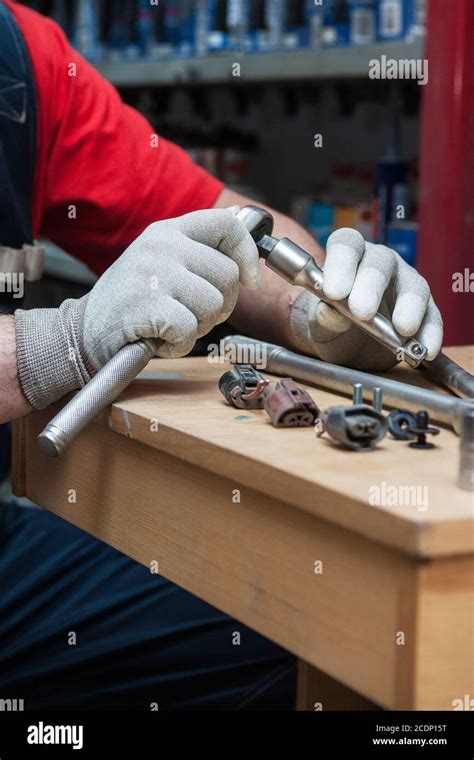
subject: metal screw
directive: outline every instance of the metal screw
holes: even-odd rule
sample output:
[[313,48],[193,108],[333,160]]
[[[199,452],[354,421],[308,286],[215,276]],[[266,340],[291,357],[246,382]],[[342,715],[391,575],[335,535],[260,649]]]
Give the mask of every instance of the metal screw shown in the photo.
[[416,436],[416,440],[410,443],[409,442],[409,447],[419,449],[433,449],[435,445],[427,441],[427,435],[436,435],[440,433],[439,428],[429,427],[429,413],[423,410],[418,412],[416,415],[416,427],[410,429],[410,432]]
[[413,354],[418,355],[422,354],[423,353],[423,349],[421,345],[417,343],[416,343],[412,346],[412,350]]
[[363,385],[360,383],[355,383],[353,386],[353,405],[359,405],[363,404]]
[[383,390],[379,387],[375,387],[373,393],[373,407],[375,411],[381,413],[383,408]]

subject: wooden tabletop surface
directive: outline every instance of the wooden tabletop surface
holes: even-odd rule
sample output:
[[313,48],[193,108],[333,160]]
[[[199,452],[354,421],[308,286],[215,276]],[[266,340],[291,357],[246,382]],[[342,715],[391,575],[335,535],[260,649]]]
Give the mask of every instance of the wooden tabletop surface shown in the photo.
[[[314,429],[274,429],[264,411],[242,411],[227,405],[217,387],[217,380],[230,365],[209,363],[206,358],[188,358],[176,360],[154,360],[111,408],[108,423],[113,430],[254,489],[413,556],[424,558],[472,553],[474,545],[474,495],[458,488],[459,437],[443,427],[433,450],[413,450],[405,443],[386,437],[374,453],[362,453],[343,450],[326,437],[318,438]],[[343,402],[341,396],[300,384],[307,388],[321,409]],[[471,347],[447,349],[446,353],[468,369],[474,372],[474,353]],[[391,375],[397,379],[409,380],[433,388],[422,374],[408,369],[397,368]]]

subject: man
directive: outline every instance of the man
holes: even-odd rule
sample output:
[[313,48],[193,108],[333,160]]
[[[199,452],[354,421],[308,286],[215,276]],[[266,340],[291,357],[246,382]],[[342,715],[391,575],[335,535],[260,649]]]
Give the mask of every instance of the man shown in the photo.
[[[15,316],[0,315],[0,421],[9,421],[47,405],[85,384],[120,347],[141,337],[157,338],[157,356],[184,356],[212,327],[228,318],[236,329],[329,360],[366,369],[382,369],[391,366],[394,357],[318,299],[290,286],[259,263],[255,244],[236,215],[236,208],[252,201],[228,189],[193,163],[178,147],[156,137],[145,119],[122,103],[117,92],[72,49],[56,24],[15,3],[0,1],[0,169],[1,173],[0,236],[4,256],[25,266],[34,252],[33,241],[40,232],[89,265],[101,278],[83,299],[68,299],[57,309],[17,310]],[[276,646],[169,583],[47,513],[9,505],[0,522],[0,698],[24,698],[26,709],[73,707],[104,709],[209,707],[226,708],[291,707],[294,696],[294,661]],[[391,314],[396,328],[404,335],[418,335],[434,359],[442,343],[442,322],[425,281],[390,249],[369,244],[354,230],[339,230],[332,235],[326,251],[324,288],[332,298],[348,297],[352,312],[367,320],[380,308]],[[296,240],[322,264],[324,256],[309,234],[288,218],[275,212],[275,235]],[[235,630],[241,633],[241,646],[231,646]]]

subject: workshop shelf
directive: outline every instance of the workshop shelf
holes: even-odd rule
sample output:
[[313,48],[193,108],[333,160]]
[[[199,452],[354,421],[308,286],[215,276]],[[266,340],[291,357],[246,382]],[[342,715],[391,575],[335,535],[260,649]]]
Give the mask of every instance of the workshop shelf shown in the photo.
[[[293,81],[328,79],[356,79],[368,76],[369,60],[383,56],[396,59],[419,58],[423,53],[423,41],[386,43],[355,47],[341,47],[319,50],[246,54],[236,51],[229,53],[218,53],[197,58],[126,62],[97,62],[97,70],[117,87],[168,86],[179,84],[195,85],[220,84],[227,82],[247,84],[252,82]],[[241,77],[233,75],[233,66],[238,62],[241,67]]]

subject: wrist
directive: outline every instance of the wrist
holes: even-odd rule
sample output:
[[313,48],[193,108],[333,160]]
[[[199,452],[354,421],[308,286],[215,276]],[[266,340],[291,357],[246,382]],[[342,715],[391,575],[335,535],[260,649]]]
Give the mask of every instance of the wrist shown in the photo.
[[57,309],[17,310],[15,314],[18,377],[22,392],[30,405],[37,410],[43,409],[69,392],[79,389],[88,382],[93,372],[85,356],[82,341],[82,331],[86,297],[79,300],[68,299]]
[[0,424],[23,416],[31,412],[32,408],[24,396],[19,381],[17,368],[16,353],[15,322],[13,315],[0,315],[0,374],[2,381],[0,388]]

